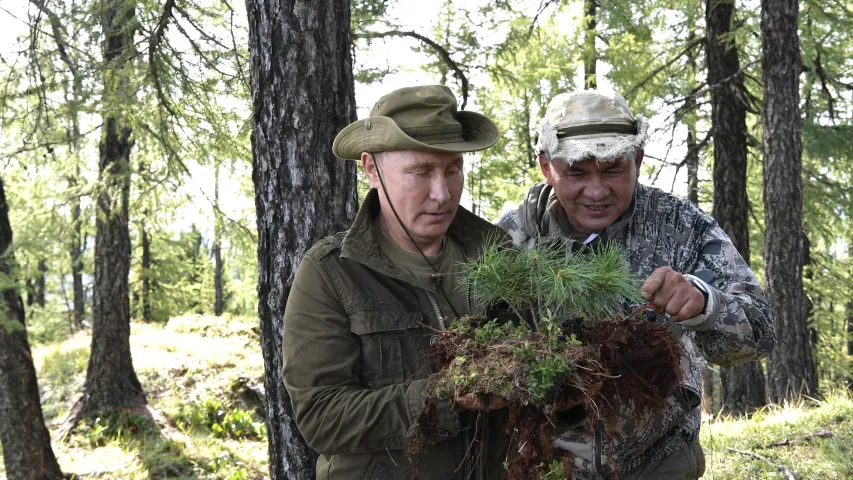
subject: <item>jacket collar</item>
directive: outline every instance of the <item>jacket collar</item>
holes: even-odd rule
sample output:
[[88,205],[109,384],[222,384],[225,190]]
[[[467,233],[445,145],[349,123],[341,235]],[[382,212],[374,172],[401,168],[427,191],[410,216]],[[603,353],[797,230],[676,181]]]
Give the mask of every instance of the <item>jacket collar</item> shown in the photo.
[[[383,274],[410,283],[416,282],[410,275],[397,268],[382,252],[376,236],[382,233],[376,230],[374,219],[378,216],[380,209],[379,197],[377,189],[371,189],[366,196],[350,229],[346,232],[341,245],[341,258],[351,259]],[[459,243],[468,257],[476,257],[480,255],[483,245],[490,235],[506,235],[502,230],[460,206],[446,233]]]
[[[560,208],[552,187],[545,182],[537,182],[528,192],[525,198],[521,203],[518,210],[518,217],[521,229],[530,237],[546,236],[564,236],[553,215],[565,215],[564,209]],[[638,183],[628,209],[610,226],[599,236],[598,241],[603,241],[614,236],[632,222],[637,206],[637,198],[641,194],[643,187]]]

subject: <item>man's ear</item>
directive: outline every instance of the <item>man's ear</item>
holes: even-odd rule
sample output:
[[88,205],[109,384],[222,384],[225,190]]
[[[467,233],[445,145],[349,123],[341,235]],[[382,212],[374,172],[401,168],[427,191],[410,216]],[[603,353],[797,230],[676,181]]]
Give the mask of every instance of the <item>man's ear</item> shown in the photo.
[[381,185],[378,178],[375,162],[375,156],[368,152],[362,152],[361,157],[361,162],[363,170],[368,179],[370,186],[378,190]]
[[639,174],[641,165],[644,158],[644,149],[640,148],[636,152],[635,160],[636,170],[639,176]]
[[551,163],[547,161],[547,159],[544,153],[538,153],[538,159],[539,165],[545,179],[548,185],[552,185],[552,168]]

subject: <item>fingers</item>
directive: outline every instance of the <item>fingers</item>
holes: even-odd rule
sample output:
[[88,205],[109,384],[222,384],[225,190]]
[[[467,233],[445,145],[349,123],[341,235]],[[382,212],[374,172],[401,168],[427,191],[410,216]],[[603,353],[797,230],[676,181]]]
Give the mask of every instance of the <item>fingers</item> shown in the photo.
[[676,316],[671,316],[671,321],[678,322],[692,318],[701,313],[705,307],[705,299],[701,292],[694,287],[694,291],[690,293],[690,296]]
[[644,297],[655,312],[668,314],[672,321],[677,322],[691,318],[699,314],[704,307],[704,296],[690,281],[681,274],[668,267],[660,267],[651,274],[642,287]]
[[648,301],[654,297],[663,284],[668,273],[673,270],[670,268],[665,266],[657,269],[649,276],[642,286],[641,289],[643,293],[643,298]]
[[507,405],[507,401],[502,397],[495,395],[491,395],[465,394],[467,395],[458,396],[455,400],[455,410],[458,412],[469,410],[477,410],[482,411],[497,410],[503,408]]

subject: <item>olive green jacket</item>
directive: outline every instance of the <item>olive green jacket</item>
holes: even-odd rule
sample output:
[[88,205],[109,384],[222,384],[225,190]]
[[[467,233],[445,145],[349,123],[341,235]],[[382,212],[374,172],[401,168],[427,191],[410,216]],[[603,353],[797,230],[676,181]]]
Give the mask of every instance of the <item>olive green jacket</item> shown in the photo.
[[[503,478],[507,439],[504,429],[505,411],[478,414],[471,412],[456,414],[450,401],[437,403],[437,430],[424,453],[409,459],[404,452],[414,424],[423,409],[428,378],[435,370],[427,356],[430,339],[441,326],[435,302],[444,302],[440,296],[418,287],[417,279],[395,267],[380,249],[372,227],[379,210],[378,193],[371,189],[350,230],[322,239],[307,252],[299,267],[286,306],[283,341],[284,383],[291,397],[297,425],[310,446],[321,454],[317,467],[317,479],[363,479],[376,480],[413,478],[434,479]],[[467,256],[477,256],[486,237],[502,233],[493,226],[460,207],[447,233],[460,243]],[[475,456],[476,445],[484,445]],[[472,314],[482,313],[475,305]]]

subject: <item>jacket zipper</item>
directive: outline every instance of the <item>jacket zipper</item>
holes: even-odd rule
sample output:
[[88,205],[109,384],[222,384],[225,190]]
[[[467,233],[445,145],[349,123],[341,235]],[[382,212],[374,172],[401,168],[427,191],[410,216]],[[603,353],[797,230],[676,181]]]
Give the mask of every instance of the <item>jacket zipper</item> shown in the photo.
[[435,297],[429,291],[425,291],[426,294],[433,308],[437,318],[441,330],[446,330],[446,325]]
[[596,421],[594,429],[594,446],[595,464],[594,468],[596,473],[599,475],[603,474],[603,463],[602,459],[603,449],[604,422],[600,419]]

